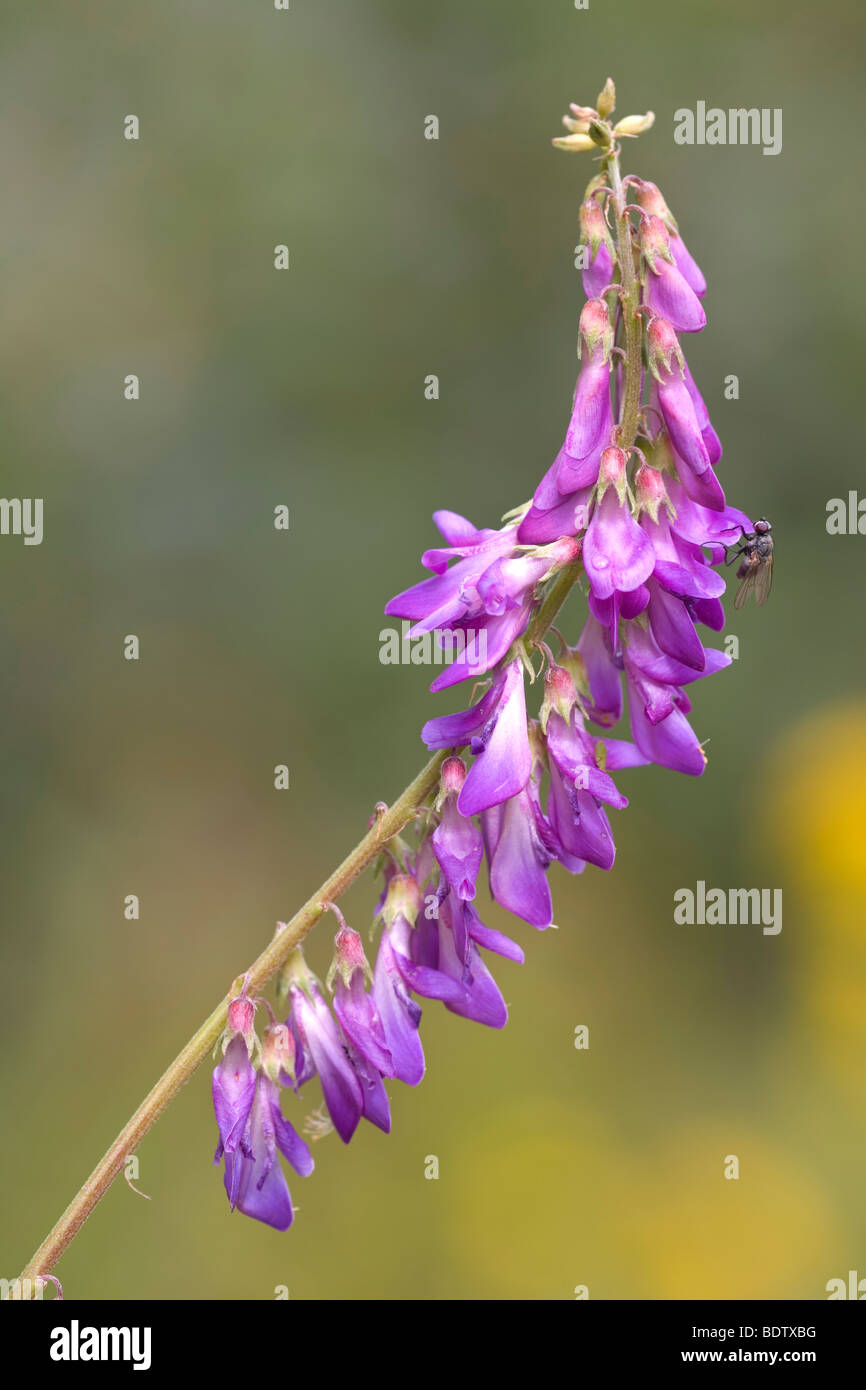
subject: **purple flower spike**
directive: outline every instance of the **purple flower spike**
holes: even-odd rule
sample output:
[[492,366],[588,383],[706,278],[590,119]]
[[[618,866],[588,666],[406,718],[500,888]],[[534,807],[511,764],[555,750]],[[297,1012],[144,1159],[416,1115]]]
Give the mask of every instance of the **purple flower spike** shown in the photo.
[[616,592],[629,592],[644,584],[653,570],[654,560],[652,545],[633,517],[625,489],[625,454],[616,446],[610,446],[602,455],[599,487],[605,491],[594,511],[583,544],[583,561],[594,595],[607,600]]
[[457,802],[466,779],[465,765],[459,757],[451,757],[442,765],[441,778],[443,796],[440,824],[433,833],[432,842],[436,857],[449,886],[458,898],[469,901],[475,897],[477,877],[484,851],[483,837],[473,821],[460,813]]

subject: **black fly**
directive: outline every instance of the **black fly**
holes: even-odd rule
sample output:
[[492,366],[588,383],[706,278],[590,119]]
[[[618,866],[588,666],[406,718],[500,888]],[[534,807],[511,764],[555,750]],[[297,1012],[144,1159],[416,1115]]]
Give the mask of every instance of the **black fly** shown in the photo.
[[730,565],[737,557],[742,559],[737,571],[737,577],[741,582],[734,600],[735,609],[741,609],[750,593],[754,592],[757,604],[762,605],[768,598],[772,584],[774,555],[774,543],[771,535],[772,527],[767,518],[759,518],[752,533],[743,532],[741,542],[731,555],[727,557],[725,563]]

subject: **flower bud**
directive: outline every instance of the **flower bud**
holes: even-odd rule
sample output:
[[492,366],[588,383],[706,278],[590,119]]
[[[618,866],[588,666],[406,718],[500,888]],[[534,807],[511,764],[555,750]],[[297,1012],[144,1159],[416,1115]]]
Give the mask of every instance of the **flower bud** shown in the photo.
[[655,118],[654,113],[650,111],[642,115],[634,115],[628,116],[619,121],[614,129],[614,135],[632,138],[643,134],[653,126]]
[[667,320],[659,317],[653,317],[647,329],[647,345],[650,370],[657,379],[662,380],[662,370],[669,376],[673,370],[673,364],[675,360],[682,374],[683,368],[683,358],[676,332]]
[[611,141],[611,131],[609,126],[606,122],[602,122],[591,120],[589,123],[589,134],[596,145],[603,149],[607,149],[610,145]]
[[596,143],[589,134],[575,133],[565,136],[553,138],[552,143],[555,147],[574,152],[584,152],[597,148]]
[[466,765],[460,757],[453,756],[446,759],[441,768],[441,786],[444,793],[452,793],[459,794],[465,781],[466,775]]
[[635,490],[638,512],[647,511],[653,522],[657,522],[659,508],[662,503],[669,505],[663,474],[648,464],[642,464],[637,471],[635,478]]
[[658,275],[655,259],[659,258],[673,264],[674,260],[670,247],[670,242],[668,230],[662,219],[656,216],[650,216],[642,220],[640,236],[641,242],[641,248],[653,272]]
[[294,987],[299,989],[309,996],[318,985],[316,977],[306,964],[302,949],[299,945],[292,952],[279,974],[277,986],[277,995],[280,1000],[284,999]]
[[638,188],[638,204],[649,214],[662,219],[670,230],[676,232],[677,228],[676,220],[670,210],[659,188],[654,183],[647,181],[640,181]]
[[564,667],[554,665],[549,668],[544,679],[545,692],[539,716],[539,720],[542,731],[546,733],[548,720],[552,712],[559,714],[565,723],[569,723],[572,710],[577,702],[576,690],[571,675]]
[[598,484],[598,495],[599,501],[609,486],[613,486],[622,500],[625,496],[627,481],[627,461],[625,453],[619,446],[611,445],[602,452],[600,462]]
[[612,240],[602,208],[594,197],[583,202],[580,209],[580,226],[582,240],[589,245],[594,260],[601,244],[607,245],[613,255],[615,254]]
[[275,1084],[282,1084],[281,1072],[294,1083],[296,1074],[296,1042],[291,1030],[284,1024],[271,1024],[265,1031],[262,1049],[262,1065],[265,1072]]
[[570,103],[570,110],[575,118],[586,121],[587,125],[590,120],[598,118],[600,113],[595,108],[585,107],[574,103]]
[[241,1034],[246,1038],[252,1030],[255,1014],[255,1006],[251,1000],[242,995],[230,1000],[227,1012],[227,1032],[232,1035]]
[[612,79],[608,77],[597,99],[597,109],[600,116],[605,118],[611,114],[615,108],[616,94],[615,85]]
[[586,301],[581,312],[579,326],[579,342],[584,341],[591,357],[597,349],[601,345],[604,362],[609,357],[613,342],[614,335],[606,302],[598,297]]
[[589,130],[589,119],[579,119],[566,114],[562,118],[562,122],[564,126],[570,133],[577,134],[586,134]]
[[334,955],[326,979],[326,986],[332,990],[334,978],[338,975],[349,988],[355,970],[360,970],[366,979],[372,980],[372,973],[363,948],[362,940],[358,932],[344,924],[339,929],[334,938]]
[[591,694],[587,667],[584,658],[577,649],[568,648],[559,658],[560,665],[565,668],[571,678],[577,693],[589,701]]
[[404,874],[395,874],[390,881],[381,911],[381,915],[389,929],[397,917],[402,917],[414,926],[422,905],[422,895],[415,878]]

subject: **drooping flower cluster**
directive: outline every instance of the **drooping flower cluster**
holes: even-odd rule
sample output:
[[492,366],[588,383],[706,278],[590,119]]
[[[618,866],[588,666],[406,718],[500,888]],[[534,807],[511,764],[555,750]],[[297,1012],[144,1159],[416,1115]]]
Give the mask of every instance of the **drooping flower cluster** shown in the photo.
[[[656,185],[619,174],[617,139],[646,130],[650,117],[628,117],[612,129],[613,91],[609,83],[595,109],[573,107],[561,146],[606,153],[605,172],[590,181],[581,210],[586,302],[579,320],[580,369],[565,439],[530,502],[507,516],[500,529],[480,529],[453,511],[434,514],[444,543],[421,556],[431,575],[388,602],[385,612],[411,622],[410,638],[429,632],[456,657],[437,674],[430,690],[481,682],[467,709],[430,719],[421,732],[428,750],[444,750],[440,790],[413,851],[402,844],[387,856],[378,952],[371,972],[358,934],[342,923],[328,980],[333,1004],[296,952],[288,974],[288,1019],[270,1024],[261,1047],[253,1036],[252,1002],[236,999],[213,1084],[226,1186],[232,1206],[282,1229],[291,1222],[291,1202],[276,1150],[303,1175],[313,1168],[309,1150],[281,1114],[279,1088],[298,1090],[317,1074],[331,1124],[347,1143],[363,1118],[387,1132],[391,1117],[385,1081],[417,1085],[424,1072],[419,999],[439,1000],[452,1012],[496,1028],[506,1023],[507,1007],[481,952],[523,961],[521,947],[481,921],[473,900],[485,856],[491,896],[501,907],[540,930],[554,920],[548,871],[554,860],[570,873],[614,866],[615,848],[609,813],[628,804],[613,775],[650,762],[698,777],[707,760],[689,719],[688,686],[730,663],[728,655],[705,645],[699,629],[722,630],[720,563],[751,526],[748,516],[727,505],[716,471],[722,448],[683,355],[683,336],[703,330],[706,283]],[[587,605],[580,632],[554,656],[536,625],[549,586],[583,575]],[[538,716],[527,716],[526,687],[539,653],[546,668]],[[610,737],[622,718],[626,690],[631,738]]]

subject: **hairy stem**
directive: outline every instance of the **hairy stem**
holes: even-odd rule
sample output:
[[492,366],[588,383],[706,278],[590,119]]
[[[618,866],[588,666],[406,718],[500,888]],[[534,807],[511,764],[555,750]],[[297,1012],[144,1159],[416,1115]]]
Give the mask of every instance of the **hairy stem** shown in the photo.
[[630,215],[626,210],[626,196],[620,171],[618,151],[615,144],[604,162],[612,190],[619,262],[623,292],[621,302],[625,339],[625,376],[618,443],[624,449],[628,449],[634,442],[637,432],[642,384],[641,338],[642,332],[639,312],[640,298],[640,285],[635,269]]

